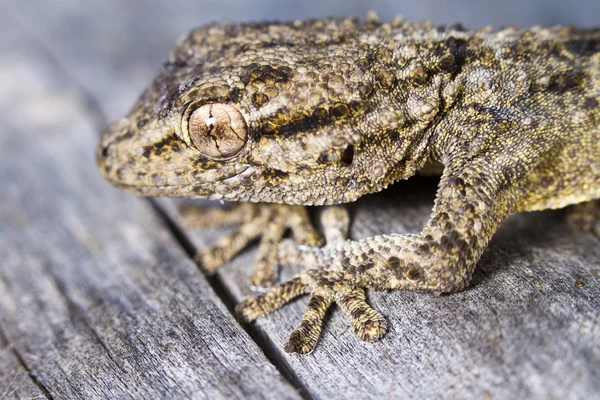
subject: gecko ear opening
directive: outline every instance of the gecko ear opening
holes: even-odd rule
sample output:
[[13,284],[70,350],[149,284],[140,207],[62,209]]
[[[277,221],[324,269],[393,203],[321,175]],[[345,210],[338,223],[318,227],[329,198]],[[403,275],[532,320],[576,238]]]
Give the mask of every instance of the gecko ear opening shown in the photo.
[[354,157],[354,146],[352,145],[348,145],[344,150],[342,153],[341,157],[341,161],[344,166],[349,166],[352,164]]
[[205,104],[193,110],[187,120],[187,128],[191,142],[196,149],[204,156],[210,159],[219,160],[224,160],[229,159],[238,154],[243,148],[248,140],[248,136],[246,122],[241,113],[234,107],[228,104],[217,104]]

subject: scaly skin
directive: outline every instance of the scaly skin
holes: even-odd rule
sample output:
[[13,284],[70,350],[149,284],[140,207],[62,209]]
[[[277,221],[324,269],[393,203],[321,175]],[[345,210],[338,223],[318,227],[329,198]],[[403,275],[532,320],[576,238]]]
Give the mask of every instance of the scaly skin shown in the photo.
[[[276,247],[288,227],[307,243],[319,243],[305,212],[272,205],[221,220],[244,222],[234,237],[196,257],[208,270],[231,257],[262,230],[264,241],[254,282],[267,285],[274,280],[273,262],[301,264],[307,269],[302,274],[262,295],[242,301],[237,310],[250,321],[302,294],[311,294],[307,313],[284,347],[289,352],[307,353],[315,347],[325,311],[334,301],[346,312],[355,333],[364,340],[376,340],[385,332],[385,320],[365,302],[364,289],[407,289],[439,293],[460,290],[469,283],[477,262],[500,223],[515,212],[561,207],[600,198],[600,31],[566,27],[465,31],[460,28],[438,29],[427,23],[381,23],[372,15],[365,21],[331,19],[289,23],[214,25],[194,30],[172,51],[166,64],[126,117],[112,124],[101,137],[97,158],[101,172],[114,185],[139,194],[304,205],[322,205],[349,202],[411,176],[427,165],[444,165],[432,216],[420,235],[381,235],[358,241],[345,240],[344,223],[335,223],[338,217],[326,217],[328,243],[323,247],[299,247],[289,240]],[[251,227],[255,219],[268,228]]]

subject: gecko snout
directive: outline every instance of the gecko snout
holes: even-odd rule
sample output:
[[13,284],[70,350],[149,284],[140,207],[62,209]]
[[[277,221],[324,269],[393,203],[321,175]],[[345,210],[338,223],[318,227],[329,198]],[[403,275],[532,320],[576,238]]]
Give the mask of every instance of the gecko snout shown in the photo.
[[96,153],[96,162],[103,176],[113,184],[118,185],[123,183],[119,177],[118,171],[120,166],[122,166],[124,158],[122,146],[133,135],[127,128],[127,119],[121,119],[108,126],[101,134]]

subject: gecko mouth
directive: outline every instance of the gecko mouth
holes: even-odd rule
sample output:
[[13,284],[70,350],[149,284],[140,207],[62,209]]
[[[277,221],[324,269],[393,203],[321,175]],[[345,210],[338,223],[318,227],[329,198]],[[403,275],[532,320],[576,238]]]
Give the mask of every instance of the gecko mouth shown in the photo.
[[134,159],[127,153],[120,152],[115,140],[105,140],[97,149],[96,161],[102,176],[112,185],[118,188],[134,194],[145,196],[192,197],[208,197],[213,193],[203,186],[201,181],[191,185],[185,178],[183,173],[166,176],[160,173],[152,172],[151,165],[137,165],[125,161]]
[[202,190],[202,188],[176,185],[141,185],[116,182],[109,180],[112,185],[122,190],[141,196],[152,196],[176,198],[182,197],[191,198],[197,198],[212,199],[215,195],[214,191]]
[[121,183],[110,181],[112,185],[120,189],[140,194],[146,195],[146,194],[150,195],[150,192],[154,192],[159,194],[165,191],[171,191],[176,190],[180,186],[170,185],[156,185],[158,186],[150,185],[138,185]]

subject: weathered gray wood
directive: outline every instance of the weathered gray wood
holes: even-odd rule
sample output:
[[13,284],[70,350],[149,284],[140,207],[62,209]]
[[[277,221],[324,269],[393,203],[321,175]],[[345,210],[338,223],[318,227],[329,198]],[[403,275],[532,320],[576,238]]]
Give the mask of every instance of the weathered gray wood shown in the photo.
[[2,334],[0,334],[0,399],[27,399],[46,398],[44,394],[31,378],[13,351],[10,345],[5,340]]
[[263,398],[266,393],[283,398],[300,398],[293,387],[285,380],[233,318],[146,200],[135,198],[112,188],[98,174],[94,160],[97,132],[84,101],[77,90],[32,41],[20,34],[18,26],[5,18],[0,25],[12,34],[0,35],[2,58],[0,113],[3,117],[0,127],[0,205],[0,328],[8,343],[0,343],[3,357],[0,366],[0,396],[11,397],[40,395],[14,359],[16,353],[39,383],[40,388],[54,398]]
[[[600,241],[594,235],[571,231],[563,221],[561,211],[519,215],[507,221],[497,234],[480,262],[471,289],[455,294],[440,296],[405,292],[369,293],[370,303],[388,317],[391,328],[380,343],[362,343],[353,336],[342,313],[337,309],[330,313],[322,340],[314,352],[307,356],[281,355],[282,361],[295,372],[310,394],[323,398],[376,398],[393,394],[401,398],[537,398],[541,399],[586,398],[600,392],[600,258]],[[428,217],[435,193],[435,179],[397,184],[390,192],[365,198],[357,202],[351,236],[356,239],[376,234],[394,232],[418,232]],[[278,349],[298,322],[307,302],[305,298],[258,321],[255,325]],[[238,300],[251,293],[246,279],[255,253],[251,249],[221,269],[219,275]],[[191,233],[198,247],[206,246],[225,231],[212,231]],[[289,277],[295,269],[286,267],[281,274]]]
[[[321,341],[315,352],[307,356],[290,356],[279,352],[271,355],[291,371],[311,395],[322,398],[376,398],[387,396],[407,398],[590,398],[600,392],[600,281],[600,241],[592,235],[574,232],[563,223],[561,211],[520,215],[508,221],[497,234],[481,261],[470,290],[447,296],[394,292],[369,294],[370,302],[389,318],[390,330],[381,342],[374,344],[363,343],[354,338],[339,310],[331,312]],[[223,8],[202,6],[202,15],[194,16],[190,2],[146,3],[88,2],[70,9],[68,13],[45,5],[50,3],[12,1],[19,16],[63,67],[94,95],[109,117],[116,117],[123,113],[151,76],[173,39],[190,27],[221,16]],[[355,206],[355,220],[351,233],[353,238],[392,232],[417,232],[428,217],[435,192],[435,180],[403,182],[388,192],[363,199]],[[307,301],[302,299],[252,325],[276,351],[299,320]],[[237,300],[251,293],[246,278],[255,253],[252,248],[222,269],[218,276]],[[209,230],[204,232],[187,231],[197,247],[208,245],[225,230]],[[233,7],[233,19],[274,17],[253,3],[251,15],[243,6]],[[563,20],[539,21],[539,13],[531,13],[529,21],[502,20],[502,23],[591,23],[564,15]],[[83,38],[69,39],[68,21],[75,21],[87,27]],[[153,241],[148,237],[149,245],[167,249],[175,246],[170,238]],[[585,7],[583,2],[568,9],[594,16],[594,4]],[[172,213],[175,203],[167,200],[163,205]],[[113,194],[119,202],[127,202],[130,197]],[[296,18],[291,7],[288,13],[277,17]],[[292,275],[293,269],[285,268],[282,277]],[[321,8],[315,8],[315,16],[323,16]],[[543,10],[549,14],[551,7],[544,3]],[[112,21],[105,26],[100,15]],[[410,6],[402,1],[404,14]],[[480,24],[493,22],[491,16]],[[363,11],[347,9],[349,14]],[[449,22],[458,19],[448,14]],[[47,15],[57,19],[45,21]],[[89,13],[91,3],[96,11]],[[157,290],[152,296],[163,296]]]

